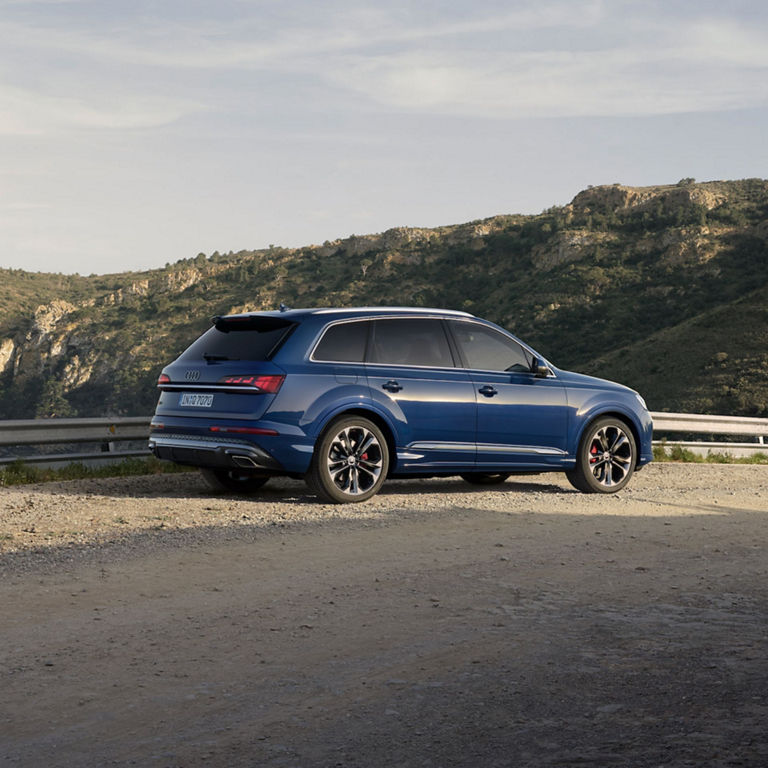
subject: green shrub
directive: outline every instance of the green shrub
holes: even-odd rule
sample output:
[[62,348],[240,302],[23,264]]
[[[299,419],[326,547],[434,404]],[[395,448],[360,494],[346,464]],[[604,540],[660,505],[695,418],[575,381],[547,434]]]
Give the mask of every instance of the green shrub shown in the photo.
[[163,461],[151,456],[146,458],[134,457],[115,463],[92,467],[87,466],[80,462],[74,462],[60,468],[52,468],[31,466],[19,460],[0,468],[0,487],[46,482],[92,478],[114,477],[185,472],[190,468]]
[[735,457],[727,452],[711,452],[704,456],[698,454],[689,449],[679,445],[671,445],[664,444],[653,446],[654,461],[665,462],[703,463],[726,464],[768,464],[768,453],[761,452],[745,457]]

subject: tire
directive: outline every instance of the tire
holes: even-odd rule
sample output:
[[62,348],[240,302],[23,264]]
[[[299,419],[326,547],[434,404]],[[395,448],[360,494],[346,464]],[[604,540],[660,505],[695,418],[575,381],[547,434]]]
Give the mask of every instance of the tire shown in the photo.
[[474,472],[461,474],[460,477],[467,482],[474,485],[495,485],[505,482],[511,473],[495,473]]
[[567,478],[576,489],[586,493],[615,493],[623,489],[629,481],[635,469],[637,457],[636,443],[631,430],[623,420],[613,417],[604,417],[596,420],[585,431],[579,446],[575,469],[566,471]]
[[244,494],[252,494],[259,490],[270,478],[266,475],[258,475],[235,469],[230,470],[222,469],[200,468],[202,476],[211,489],[218,491],[226,491]]
[[385,436],[379,427],[369,420],[359,416],[343,416],[330,423],[318,439],[310,467],[305,479],[310,489],[324,500],[333,503],[359,502],[370,498],[379,491],[386,477],[389,464],[389,452]]

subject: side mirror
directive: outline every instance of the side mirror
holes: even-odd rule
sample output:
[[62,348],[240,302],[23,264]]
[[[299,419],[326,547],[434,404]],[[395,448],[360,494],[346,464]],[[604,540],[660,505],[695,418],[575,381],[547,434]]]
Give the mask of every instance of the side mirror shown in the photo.
[[552,375],[552,371],[541,358],[534,358],[531,367],[532,373],[538,378],[546,378]]

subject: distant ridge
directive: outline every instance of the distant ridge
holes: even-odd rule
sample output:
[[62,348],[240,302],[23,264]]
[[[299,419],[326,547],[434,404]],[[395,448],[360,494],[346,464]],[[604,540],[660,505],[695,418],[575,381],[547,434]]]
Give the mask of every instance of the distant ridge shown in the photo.
[[533,216],[506,215],[434,229],[402,228],[294,249],[278,248],[196,256],[156,270],[90,277],[0,270],[0,418],[41,416],[147,414],[154,408],[157,372],[207,326],[214,314],[277,308],[281,300],[291,306],[344,306],[382,304],[437,306],[466,310],[498,322],[524,338],[556,364],[627,383],[643,392],[652,409],[768,416],[768,181],[757,179],[697,183],[688,178],[677,184],[638,188],[616,184],[585,189],[569,203]]

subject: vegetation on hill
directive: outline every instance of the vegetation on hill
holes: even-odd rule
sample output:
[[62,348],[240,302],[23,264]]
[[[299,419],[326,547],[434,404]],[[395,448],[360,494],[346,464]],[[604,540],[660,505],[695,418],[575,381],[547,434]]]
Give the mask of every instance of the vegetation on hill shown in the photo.
[[586,189],[567,205],[533,216],[508,215],[439,229],[399,229],[296,249],[279,248],[197,256],[151,272],[89,277],[33,274],[4,269],[0,300],[0,418],[151,413],[156,397],[155,382],[160,369],[205,328],[214,314],[276,308],[281,301],[291,306],[413,305],[465,309],[509,328],[558,365],[621,381],[642,391],[652,409],[768,416],[768,181],[750,180],[637,188],[616,185]]

